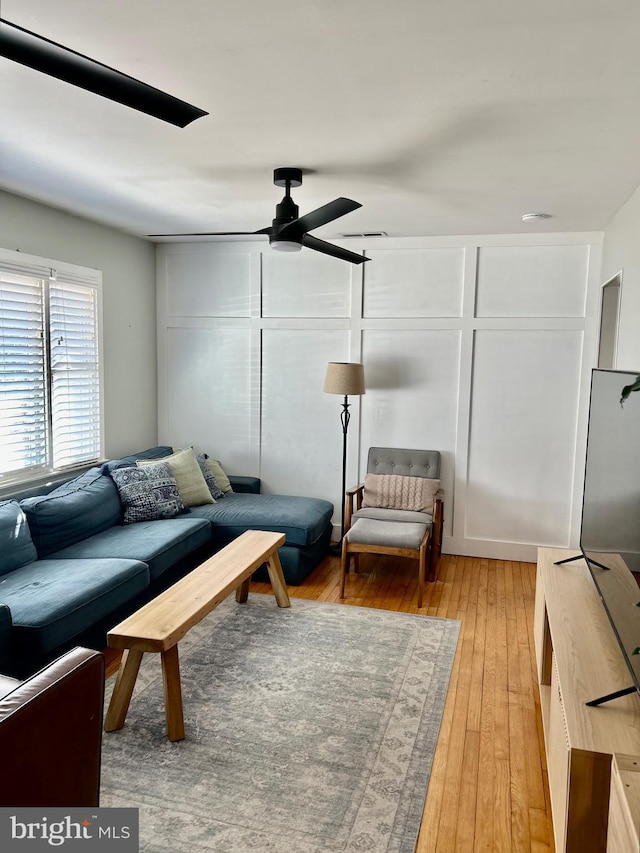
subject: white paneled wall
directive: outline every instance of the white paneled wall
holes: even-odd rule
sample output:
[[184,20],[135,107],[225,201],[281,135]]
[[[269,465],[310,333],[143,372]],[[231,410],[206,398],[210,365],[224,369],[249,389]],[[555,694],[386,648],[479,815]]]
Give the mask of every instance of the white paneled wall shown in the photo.
[[575,330],[542,330],[479,330],[475,334],[474,365],[467,484],[467,505],[465,535],[466,540],[490,540],[566,546],[571,522],[575,439],[577,430],[579,387],[583,333]]
[[601,234],[566,234],[463,238],[382,239],[348,247],[366,252],[371,261],[359,267],[306,250],[298,254],[277,254],[262,243],[168,244],[158,247],[159,436],[162,442],[181,446],[189,443],[218,457],[231,473],[260,475],[265,492],[317,496],[335,502],[334,525],[339,525],[341,458],[340,397],[321,392],[327,361],[364,361],[367,392],[362,398],[352,398],[348,467],[349,485],[363,478],[368,448],[373,445],[438,449],[443,453],[442,479],[446,494],[444,550],[453,553],[512,559],[535,559],[536,545],[577,545],[590,369],[594,359]]

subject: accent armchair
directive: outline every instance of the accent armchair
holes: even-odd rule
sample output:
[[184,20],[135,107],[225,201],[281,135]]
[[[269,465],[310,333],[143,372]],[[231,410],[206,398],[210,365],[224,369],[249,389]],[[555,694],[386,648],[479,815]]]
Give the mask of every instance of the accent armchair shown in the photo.
[[3,771],[0,777],[0,807],[98,806],[99,799],[105,666],[102,654],[77,646],[24,681],[0,675],[0,753]]
[[444,493],[440,486],[440,452],[434,451],[372,447],[369,451],[365,482],[346,491],[345,535],[342,542],[341,577],[340,597],[345,598],[346,577],[353,557],[357,570],[359,554],[366,553],[408,557],[418,560],[418,608],[422,606],[425,577],[430,581],[435,581],[438,575],[442,543]]

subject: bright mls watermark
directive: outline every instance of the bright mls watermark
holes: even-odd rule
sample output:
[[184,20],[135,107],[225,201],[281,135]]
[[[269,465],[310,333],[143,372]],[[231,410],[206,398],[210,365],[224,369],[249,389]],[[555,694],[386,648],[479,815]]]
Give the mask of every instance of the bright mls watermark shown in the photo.
[[4,808],[0,809],[0,850],[4,853],[46,851],[58,849],[77,853],[109,851],[116,853],[139,853],[139,818],[138,809],[132,808]]

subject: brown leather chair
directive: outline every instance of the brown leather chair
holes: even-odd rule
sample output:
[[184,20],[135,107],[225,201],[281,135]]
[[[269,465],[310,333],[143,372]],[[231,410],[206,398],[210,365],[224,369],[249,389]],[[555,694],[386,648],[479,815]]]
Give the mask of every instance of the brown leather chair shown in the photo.
[[99,802],[100,770],[105,672],[104,657],[98,652],[78,647],[68,652],[24,681],[0,675],[0,807],[76,806],[97,806]]

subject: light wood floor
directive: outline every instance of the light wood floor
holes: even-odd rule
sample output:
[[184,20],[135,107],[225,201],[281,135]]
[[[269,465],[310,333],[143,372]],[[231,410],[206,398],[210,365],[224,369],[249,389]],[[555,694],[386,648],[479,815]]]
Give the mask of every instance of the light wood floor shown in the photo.
[[[423,609],[417,610],[417,562],[399,558],[361,555],[361,574],[348,577],[346,604],[459,619],[462,625],[416,853],[462,853],[466,851],[494,853],[554,851],[532,631],[536,565],[443,555],[439,580],[427,585]],[[288,586],[290,596],[339,603],[339,558],[329,556],[299,587]],[[115,673],[120,655],[108,654],[108,674]],[[270,584],[251,582],[251,592],[270,592]]]
[[[554,851],[532,633],[536,565],[443,555],[439,581],[428,585],[422,610],[417,610],[417,562],[397,558],[362,555],[360,575],[348,577],[346,604],[460,619],[462,626],[416,853],[532,851]],[[288,588],[291,596],[339,603],[339,558],[327,558],[301,586]],[[269,584],[252,583],[251,591],[269,592]]]

